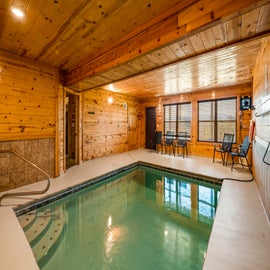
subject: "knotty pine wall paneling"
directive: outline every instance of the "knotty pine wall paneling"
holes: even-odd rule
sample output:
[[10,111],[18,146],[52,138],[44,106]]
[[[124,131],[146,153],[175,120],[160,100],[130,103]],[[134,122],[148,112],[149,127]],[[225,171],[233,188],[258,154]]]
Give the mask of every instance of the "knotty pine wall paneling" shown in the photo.
[[[47,65],[8,53],[0,49],[0,149],[11,149],[16,151],[25,156],[36,163],[53,177],[56,173],[55,158],[55,151],[58,151],[56,141],[55,143],[56,132],[57,98],[59,87],[59,77],[58,70]],[[40,180],[40,175],[28,172],[29,169],[24,166],[19,166],[20,162],[14,161],[7,155],[2,155],[0,163],[9,169],[1,174],[2,181],[1,182],[4,190],[17,187],[19,185],[25,185]],[[14,179],[8,178],[8,174],[13,174],[17,176]]]
[[0,59],[1,61],[1,90],[0,94],[1,99],[0,108],[1,115],[0,130],[0,140],[16,140],[36,138],[46,138],[55,136],[55,124],[56,118],[55,114],[57,89],[58,73],[56,69],[49,67],[45,65],[16,57],[10,54],[5,54],[1,51]]
[[[251,115],[251,111],[242,111],[242,124],[240,127],[240,116],[239,112],[240,108],[240,96],[247,96],[251,95],[251,85],[246,85],[244,86],[226,87],[219,89],[207,90],[196,92],[170,96],[156,98],[149,100],[144,100],[142,103],[142,109],[143,121],[145,124],[145,115],[146,107],[151,107],[156,106],[157,117],[156,118],[156,125],[157,129],[163,132],[164,128],[164,116],[163,105],[168,104],[191,102],[192,106],[192,122],[191,139],[188,143],[188,151],[189,155],[201,156],[208,157],[212,157],[213,153],[213,143],[203,142],[199,142],[197,136],[198,132],[197,127],[197,120],[198,112],[197,103],[198,101],[216,99],[231,97],[237,97],[237,142],[239,145],[242,141],[244,136],[248,134],[249,122]],[[145,129],[142,133],[142,146],[145,146]],[[250,156],[251,159],[251,153]]]
[[[90,90],[83,93],[83,160],[87,160],[103,156],[106,156],[123,152],[128,151],[128,109],[125,108],[124,104],[135,106],[138,107],[137,114],[139,114],[140,105],[130,97],[102,90]],[[111,104],[107,101],[110,96],[113,101]],[[137,127],[137,134],[139,134],[139,130]],[[141,122],[138,120],[137,125]]]
[[270,218],[270,165],[265,164],[263,161],[263,157],[266,152],[265,160],[270,164],[270,150],[266,153],[267,147],[270,141],[270,38],[267,38],[266,42],[262,45],[261,53],[258,55],[256,65],[254,70],[253,87],[253,103],[256,109],[253,111],[252,118],[255,122],[255,138],[253,142],[253,173],[269,220]]

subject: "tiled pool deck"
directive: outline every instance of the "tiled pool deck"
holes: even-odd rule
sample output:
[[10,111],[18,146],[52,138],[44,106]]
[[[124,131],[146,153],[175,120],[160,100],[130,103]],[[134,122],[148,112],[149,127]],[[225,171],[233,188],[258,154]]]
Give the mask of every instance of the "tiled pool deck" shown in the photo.
[[[71,168],[63,175],[57,178],[52,179],[50,188],[46,195],[55,193],[88,180],[140,161],[188,172],[219,179],[228,178],[240,179],[244,181],[238,181],[224,180],[222,187],[216,216],[209,243],[203,270],[242,269],[270,269],[270,227],[263,208],[257,189],[255,181],[249,182],[242,182],[251,178],[249,171],[236,166],[232,172],[229,166],[222,166],[221,162],[213,163],[211,159],[195,157],[188,157],[186,158],[157,154],[148,150],[135,150],[129,152],[102,158],[91,160]],[[30,198],[8,198],[3,200],[4,207],[0,207],[0,237],[1,241],[0,250],[0,269],[25,270],[39,269],[37,265],[29,245],[13,210],[14,205],[20,203],[26,203],[30,200],[43,196],[33,196]],[[21,188],[23,190],[33,190],[45,185],[45,182],[41,182]]]

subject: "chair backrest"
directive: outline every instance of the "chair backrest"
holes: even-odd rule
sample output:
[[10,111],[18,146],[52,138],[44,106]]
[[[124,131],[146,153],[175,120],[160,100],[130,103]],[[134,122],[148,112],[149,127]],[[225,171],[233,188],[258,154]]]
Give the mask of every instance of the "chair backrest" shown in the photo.
[[162,132],[160,131],[155,131],[155,144],[161,144],[162,142]]
[[174,131],[167,131],[166,133],[165,140],[166,144],[172,144],[173,140]]
[[222,145],[222,150],[230,152],[231,150],[234,138],[234,134],[232,134],[224,133]]
[[179,132],[178,135],[177,141],[177,145],[184,145],[186,144],[187,136],[187,132]]
[[242,144],[240,150],[239,154],[244,155],[242,156],[246,156],[249,150],[250,145],[249,136],[245,136]]

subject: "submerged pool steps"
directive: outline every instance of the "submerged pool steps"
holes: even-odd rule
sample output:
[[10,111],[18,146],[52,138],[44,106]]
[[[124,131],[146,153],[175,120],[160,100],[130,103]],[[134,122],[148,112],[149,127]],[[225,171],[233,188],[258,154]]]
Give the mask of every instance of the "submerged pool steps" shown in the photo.
[[62,238],[63,233],[65,228],[66,221],[67,221],[64,210],[62,206],[58,206],[51,210],[49,209],[45,209],[37,214],[35,210],[28,213],[24,215],[18,217],[18,219],[32,248],[34,256],[39,265],[44,265],[48,261],[55,251]]

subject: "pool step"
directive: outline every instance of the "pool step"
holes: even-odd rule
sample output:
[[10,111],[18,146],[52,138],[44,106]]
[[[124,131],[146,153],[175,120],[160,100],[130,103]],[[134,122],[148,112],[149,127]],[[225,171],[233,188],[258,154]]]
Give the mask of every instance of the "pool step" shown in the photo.
[[45,209],[47,210],[38,213],[37,215],[35,211],[34,211],[27,214],[29,218],[29,214],[32,219],[33,219],[28,225],[27,222],[27,216],[25,219],[24,215],[19,217],[19,220],[24,230],[26,236],[31,246],[38,242],[40,237],[48,230],[51,220],[51,213],[50,209]]
[[58,206],[51,210],[50,209],[46,209],[38,214],[34,211],[22,216],[18,217],[20,223],[24,230],[26,236],[32,248],[32,250],[38,264],[43,264],[52,256],[60,242],[63,234],[66,222],[66,217],[65,212],[62,206]]
[[24,230],[24,231],[28,229],[32,224],[35,220],[36,216],[36,211],[32,211],[30,212],[18,217],[18,219],[21,225]]

